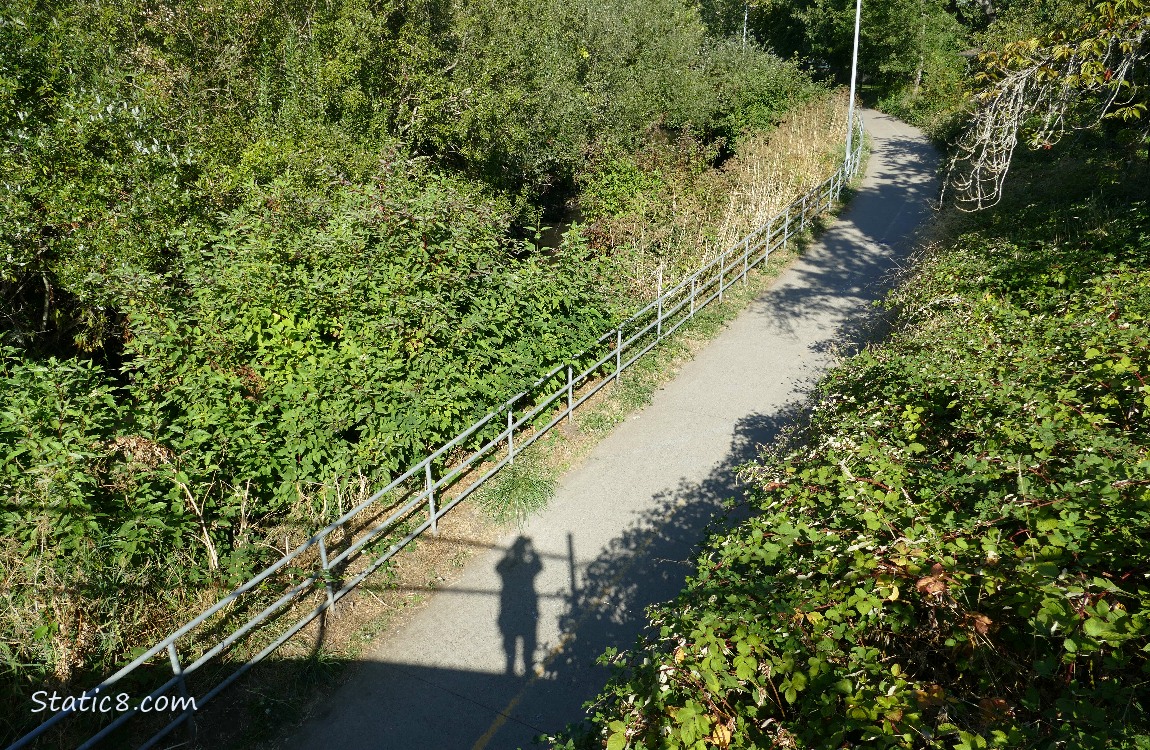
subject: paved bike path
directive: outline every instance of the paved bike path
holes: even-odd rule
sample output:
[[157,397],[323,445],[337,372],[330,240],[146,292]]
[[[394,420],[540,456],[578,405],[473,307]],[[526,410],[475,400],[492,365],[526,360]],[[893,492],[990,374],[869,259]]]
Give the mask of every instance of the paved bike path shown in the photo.
[[[873,148],[863,185],[846,213],[657,395],[650,405],[613,430],[579,467],[564,477],[547,509],[492,550],[472,559],[457,582],[437,593],[413,619],[368,653],[350,678],[284,746],[296,750],[381,750],[399,749],[468,750],[529,748],[537,735],[554,732],[582,716],[581,705],[601,689],[610,671],[595,662],[607,646],[627,648],[645,626],[644,606],[673,598],[691,570],[692,552],[725,499],[738,493],[733,471],[793,419],[805,394],[834,358],[836,348],[853,344],[891,272],[908,254],[911,233],[922,223],[935,192],[937,155],[918,130],[874,111],[864,113]],[[531,652],[530,667],[524,670],[522,649]]]

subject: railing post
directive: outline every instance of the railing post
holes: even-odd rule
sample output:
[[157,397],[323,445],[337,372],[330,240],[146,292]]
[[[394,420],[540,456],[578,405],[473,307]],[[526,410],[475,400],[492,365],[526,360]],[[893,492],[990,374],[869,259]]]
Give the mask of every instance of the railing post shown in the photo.
[[769,256],[773,234],[773,226],[774,222],[777,217],[772,216],[768,223],[765,237],[763,257],[760,262],[765,263]]
[[744,240],[743,266],[742,279],[743,277],[744,288],[748,282],[747,276],[748,270],[748,262],[750,251],[750,246],[749,237]]
[[726,251],[720,255],[719,263],[718,280],[718,300],[720,304],[723,302],[724,282],[725,272],[725,265]]
[[614,375],[615,383],[618,384],[621,371],[621,357],[622,337],[621,326],[617,328],[616,347],[615,351],[616,353],[616,369]]
[[663,269],[661,264],[658,269],[657,290],[657,339],[661,340],[662,336],[662,325],[663,295],[662,291],[663,281]]
[[430,522],[433,535],[438,535],[437,522],[437,517],[435,501],[435,486],[432,478],[431,461],[429,460],[425,465],[425,469],[426,489],[428,497]]
[[573,375],[572,368],[569,364],[567,367],[567,400],[568,404],[567,415],[567,420],[569,424],[572,420],[573,408]]
[[515,458],[513,435],[514,424],[513,407],[509,405],[508,408],[508,449],[509,463],[513,463]]
[[807,193],[803,193],[801,201],[800,228],[800,234],[805,232],[806,223],[807,201]]
[[173,673],[177,677],[179,693],[183,697],[185,701],[183,714],[188,718],[184,720],[187,724],[187,730],[189,737],[194,736],[195,730],[194,721],[191,717],[192,711],[189,691],[188,691],[183,671],[174,642],[168,644],[168,652]]
[[692,275],[691,281],[690,304],[690,317],[693,317],[695,313],[696,297],[696,276]]
[[334,610],[334,601],[331,581],[328,574],[329,572],[328,560],[326,548],[325,537],[320,537],[319,542],[319,551],[325,586],[326,597],[328,608]]
[[789,204],[785,212],[785,219],[783,240],[781,246],[784,251],[786,250],[790,235],[789,234],[790,216],[789,212],[791,207]]

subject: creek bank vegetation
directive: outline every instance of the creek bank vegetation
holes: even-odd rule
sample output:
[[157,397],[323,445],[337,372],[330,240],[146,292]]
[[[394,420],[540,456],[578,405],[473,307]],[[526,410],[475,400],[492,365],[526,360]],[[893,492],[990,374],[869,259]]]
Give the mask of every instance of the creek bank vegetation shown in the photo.
[[[167,3],[17,2],[0,9],[0,568],[0,701],[21,707],[38,688],[76,691],[93,683],[347,508],[358,497],[590,342],[652,291],[659,266],[672,279],[751,227],[754,217],[833,171],[843,130],[841,96],[768,50],[710,33],[694,3],[678,0],[495,2]],[[0,717],[0,738],[15,738],[41,717],[20,710]],[[541,230],[576,209],[584,222],[545,246]]]

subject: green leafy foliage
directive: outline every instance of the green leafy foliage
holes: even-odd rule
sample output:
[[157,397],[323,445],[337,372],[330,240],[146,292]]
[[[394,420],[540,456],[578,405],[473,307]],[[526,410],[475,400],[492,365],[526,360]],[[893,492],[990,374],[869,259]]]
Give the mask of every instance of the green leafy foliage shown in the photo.
[[111,306],[121,298],[153,293],[164,235],[181,216],[193,211],[186,192],[189,164],[187,151],[162,131],[163,99],[153,86],[139,84],[92,33],[101,26],[93,10],[59,18],[51,30],[44,28],[50,16],[35,3],[17,2],[0,11],[0,83],[3,137],[0,162],[0,293],[5,302],[5,323],[22,343],[38,339],[58,347],[99,348],[115,321]]
[[3,348],[2,374],[6,385],[3,395],[2,421],[4,456],[5,525],[9,531],[16,531],[30,548],[45,547],[74,550],[86,544],[86,540],[103,530],[110,518],[109,509],[101,502],[100,465],[110,454],[104,440],[115,431],[121,415],[111,388],[99,369],[89,364],[49,361],[42,363],[23,363],[12,347]]
[[708,73],[717,92],[715,130],[728,144],[736,145],[741,136],[751,133],[769,131],[784,115],[823,91],[823,87],[817,85],[801,72],[797,63],[793,60],[785,61],[773,55],[765,55],[756,46],[739,43],[732,39],[715,42],[709,54]]
[[142,309],[132,342],[133,391],[141,405],[135,416],[156,440],[198,461],[194,481],[207,483],[217,470],[265,488],[264,509],[290,507],[307,488],[359,472],[377,478],[407,466],[542,373],[554,359],[583,348],[611,318],[597,264],[574,232],[551,262],[521,243],[508,245],[495,203],[485,206],[460,183],[429,173],[404,173],[397,170],[378,175],[376,187],[337,186],[319,208],[300,201],[287,186],[271,185],[262,197],[225,218],[221,232],[182,237],[181,252],[198,260],[183,276],[188,293],[154,309]]
[[0,17],[0,96],[4,99],[0,170],[0,296],[5,302],[4,326],[20,344],[48,355],[87,352],[116,359],[121,348],[127,306],[166,293],[168,270],[188,259],[175,252],[187,224],[221,232],[216,219],[258,199],[271,181],[289,181],[303,201],[323,204],[329,180],[370,181],[382,160],[431,155],[440,169],[455,170],[511,207],[516,233],[571,197],[588,155],[634,149],[657,128],[687,129],[729,139],[748,127],[770,127],[781,112],[813,91],[797,69],[756,48],[737,50],[708,40],[695,7],[684,0],[619,0],[605,8],[578,3],[336,2],[313,8],[255,0],[215,8],[181,1],[160,7],[131,2],[115,8],[70,2],[8,4]]
[[[982,13],[963,12],[963,4],[938,0],[868,0],[862,3],[858,68],[864,91],[875,96],[884,109],[920,124],[940,125],[951,111],[962,105],[965,62],[960,54],[968,45],[972,27],[978,27]],[[784,57],[797,56],[808,68],[843,82],[849,79],[852,60],[856,3],[852,0],[792,0],[764,3],[734,3],[727,0],[710,0],[703,4],[703,17],[710,27],[735,36],[743,32]]]
[[[24,705],[30,685],[63,684],[88,666],[118,659],[124,651],[123,633],[146,620],[148,607],[169,596],[171,585],[196,578],[197,568],[188,565],[187,543],[196,532],[196,520],[174,482],[169,450],[137,436],[122,433],[129,417],[117,391],[99,366],[80,360],[27,361],[17,349],[0,346],[0,496],[0,570],[6,582],[2,597],[6,614],[0,637],[0,699],[7,705]],[[12,712],[12,726],[5,719],[4,732],[28,720]],[[106,622],[98,639],[92,622]],[[135,592],[131,598],[120,599],[125,591]]]
[[652,611],[655,632],[637,650],[614,658],[625,668],[593,705],[592,728],[566,740],[567,746],[651,748],[758,747],[1144,747],[1150,735],[1146,682],[1150,675],[1150,385],[1150,205],[1061,197],[989,216],[952,246],[927,255],[914,279],[891,297],[901,320],[894,338],[848,361],[824,380],[810,425],[796,441],[745,470],[755,487],[755,517],[709,543],[693,579],[675,604]]

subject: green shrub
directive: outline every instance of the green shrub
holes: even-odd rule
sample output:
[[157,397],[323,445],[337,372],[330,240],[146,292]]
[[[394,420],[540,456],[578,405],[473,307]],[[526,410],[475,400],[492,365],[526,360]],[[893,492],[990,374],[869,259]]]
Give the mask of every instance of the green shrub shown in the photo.
[[712,125],[718,135],[731,145],[737,145],[738,140],[746,134],[771,130],[790,111],[826,92],[826,88],[813,82],[794,61],[787,61],[754,45],[745,45],[729,39],[714,42],[708,52],[708,73],[715,91]]
[[[185,543],[195,534],[195,519],[174,486],[165,448],[122,431],[128,415],[116,396],[117,389],[98,366],[81,361],[26,361],[16,349],[4,345],[0,349],[0,574],[6,582],[0,624],[0,698],[9,706],[25,705],[31,685],[64,684],[94,666],[111,664],[124,653],[122,623],[141,617],[147,603],[177,580],[195,574],[185,569]],[[126,589],[138,592],[126,601],[116,600]],[[106,622],[102,630],[92,624]]]
[[336,187],[320,206],[310,205],[287,184],[277,183],[225,220],[222,232],[182,239],[184,257],[195,256],[181,279],[187,293],[133,318],[133,393],[141,405],[136,418],[180,455],[197,456],[199,482],[219,471],[256,483],[277,498],[272,507],[291,507],[303,489],[360,470],[376,478],[405,467],[434,446],[444,443],[491,406],[533,381],[552,362],[581,349],[609,320],[610,310],[596,266],[573,234],[553,263],[503,239],[497,206],[467,192],[467,185],[426,171],[408,174],[397,171],[379,175],[379,188]]

